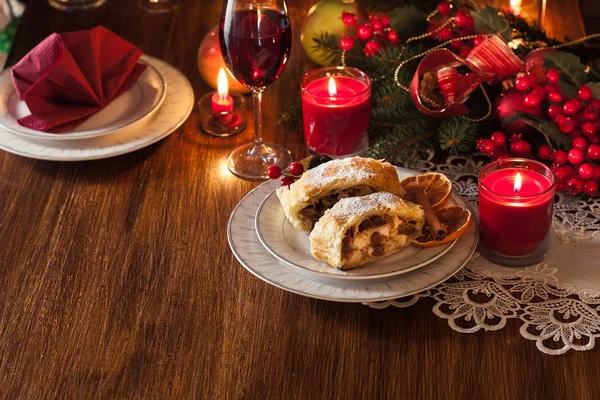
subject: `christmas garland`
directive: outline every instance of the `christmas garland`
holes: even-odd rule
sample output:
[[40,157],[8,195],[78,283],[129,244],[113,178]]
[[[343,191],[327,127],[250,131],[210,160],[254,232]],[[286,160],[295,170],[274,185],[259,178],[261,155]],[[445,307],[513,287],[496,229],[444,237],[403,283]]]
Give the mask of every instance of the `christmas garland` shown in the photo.
[[[403,160],[420,155],[420,150],[433,147],[449,153],[481,152],[493,159],[514,156],[537,158],[555,166],[558,189],[593,196],[597,194],[600,180],[600,136],[598,130],[600,106],[600,73],[593,65],[600,54],[590,43],[598,34],[567,43],[551,40],[539,26],[531,24],[508,10],[497,10],[490,7],[478,8],[472,4],[461,6],[444,1],[435,5],[427,2],[369,0],[365,4],[372,13],[366,23],[358,26],[355,14],[345,12],[339,16],[345,24],[355,28],[355,34],[343,37],[322,33],[315,37],[316,48],[331,64],[353,66],[369,74],[373,82],[369,156],[391,160]],[[278,124],[289,130],[302,130],[301,105],[294,102],[279,115]],[[497,59],[507,59],[504,65],[486,65]]]

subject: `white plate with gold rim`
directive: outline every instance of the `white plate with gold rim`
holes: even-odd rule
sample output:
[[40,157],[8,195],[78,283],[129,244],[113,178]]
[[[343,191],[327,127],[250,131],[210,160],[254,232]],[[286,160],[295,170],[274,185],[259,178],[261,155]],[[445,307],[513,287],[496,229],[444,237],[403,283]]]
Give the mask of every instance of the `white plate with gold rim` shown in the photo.
[[[288,265],[308,271],[322,277],[348,280],[363,279],[378,279],[406,273],[424,266],[436,260],[445,254],[454,245],[456,241],[430,248],[420,248],[412,245],[408,245],[396,253],[381,259],[369,263],[359,268],[344,271],[331,267],[325,262],[314,258],[310,253],[310,245],[309,234],[295,229],[285,216],[284,211],[274,190],[265,199],[258,208],[255,225],[258,237],[262,244],[272,255]],[[418,173],[401,168],[397,168],[400,180]],[[450,205],[459,205],[460,198],[454,194],[449,201]]]
[[[228,242],[233,253],[239,262],[251,273],[260,279],[272,285],[287,291],[305,296],[324,300],[344,302],[368,302],[388,300],[412,295],[440,284],[454,275],[468,262],[475,251],[478,239],[478,232],[476,223],[441,257],[422,267],[402,274],[379,279],[355,279],[351,280],[322,276],[313,272],[289,265],[274,257],[260,242],[255,228],[257,211],[261,204],[278,186],[278,181],[268,181],[259,186],[245,196],[232,212],[227,229]],[[458,197],[458,204],[474,212],[462,198]]]

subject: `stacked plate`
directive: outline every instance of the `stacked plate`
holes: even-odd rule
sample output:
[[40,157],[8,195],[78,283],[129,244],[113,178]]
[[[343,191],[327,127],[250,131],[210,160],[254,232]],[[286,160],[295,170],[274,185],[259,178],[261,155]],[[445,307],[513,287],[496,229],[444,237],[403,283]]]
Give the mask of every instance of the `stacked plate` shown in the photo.
[[192,110],[194,102],[194,95],[191,85],[184,75],[166,62],[144,55],[139,61],[147,65],[147,69],[128,91],[113,100],[99,112],[80,122],[70,124],[50,133],[32,130],[18,124],[17,119],[30,114],[26,104],[18,99],[12,83],[10,69],[4,70],[0,75],[0,148],[12,153],[30,158],[60,161],[76,161],[106,158],[135,151],[163,139],[183,124]]
[[[345,272],[330,267],[325,263],[314,258],[310,253],[309,234],[295,230],[286,218],[275,192],[279,181],[268,181],[252,191],[240,202],[231,215],[228,226],[228,242],[235,256],[246,269],[259,278],[279,288],[305,296],[326,300],[345,302],[367,302],[388,300],[412,295],[437,285],[450,278],[466,264],[476,249],[478,238],[477,223],[473,224],[469,231],[454,242],[431,248],[423,249],[410,245],[399,252],[356,269]],[[468,209],[475,215],[468,203],[454,192],[449,203]],[[400,180],[417,173],[413,171],[397,168]]]

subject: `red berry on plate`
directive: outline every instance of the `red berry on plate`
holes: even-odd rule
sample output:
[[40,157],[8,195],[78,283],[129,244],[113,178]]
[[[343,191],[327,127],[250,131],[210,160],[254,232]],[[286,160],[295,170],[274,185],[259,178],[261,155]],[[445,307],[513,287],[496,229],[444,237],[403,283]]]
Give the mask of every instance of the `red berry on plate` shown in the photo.
[[552,157],[552,149],[547,145],[543,145],[539,147],[538,152],[538,158],[540,158],[542,160],[550,160]]
[[541,100],[542,99],[538,96],[534,94],[530,93],[531,94],[526,95],[523,102],[526,107],[534,107],[538,106]]
[[291,176],[286,176],[283,178],[282,179],[280,183],[280,186],[288,186],[294,183],[294,178]]
[[399,40],[399,38],[396,30],[390,30],[387,32],[388,40],[393,43],[397,43]]
[[577,105],[571,101],[567,101],[563,106],[563,112],[565,115],[572,116],[576,114],[578,110]]
[[559,92],[555,92],[553,91],[548,93],[548,99],[553,102],[557,103],[561,101],[562,100],[562,96]]
[[592,97],[592,92],[590,88],[586,86],[582,86],[579,90],[578,92],[578,96],[580,100],[586,101],[590,100]]
[[567,165],[563,165],[558,167],[554,169],[554,173],[557,179],[561,180],[565,180],[571,178],[574,172],[572,167]]
[[576,165],[581,164],[584,160],[585,156],[583,152],[583,151],[574,148],[569,151],[568,155],[568,159],[570,163]]
[[342,17],[341,18],[343,23],[348,26],[353,26],[356,24],[356,20],[357,20],[355,13],[343,11],[342,13]]
[[585,136],[591,136],[596,134],[597,132],[597,125],[591,122],[587,122],[582,125],[582,131]]
[[280,177],[282,173],[281,167],[274,165],[267,167],[267,174],[270,179],[276,179]]
[[582,192],[584,188],[585,182],[583,179],[576,177],[577,178],[572,178],[568,181],[567,186],[568,191],[569,193],[574,195],[578,194]]
[[555,164],[560,165],[561,165],[565,164],[568,160],[568,156],[566,152],[562,150],[555,150],[552,156],[552,160]]
[[590,179],[585,182],[583,192],[587,195],[591,197],[594,197],[598,195],[599,188],[597,182],[591,179]]
[[370,26],[364,25],[362,25],[357,28],[357,34],[360,39],[366,40],[370,38],[373,34],[373,30]]
[[497,131],[492,134],[490,138],[494,144],[494,145],[498,147],[503,146],[506,144],[506,137],[504,133],[499,131]]
[[553,83],[558,83],[560,78],[560,72],[555,69],[548,69],[546,74],[549,81]]
[[442,28],[439,32],[439,36],[441,41],[447,41],[451,39],[453,35],[452,29],[448,27],[444,27],[446,28]]
[[584,151],[587,149],[587,142],[585,138],[583,137],[577,137],[572,139],[572,144],[571,142],[572,147],[579,150]]
[[495,146],[494,147],[494,142],[490,139],[479,139],[481,140],[476,140],[476,149],[480,150],[482,153],[490,155],[494,150]]
[[345,37],[340,40],[340,46],[342,50],[347,51],[351,50],[354,46],[354,41],[352,38],[348,37]]
[[578,172],[579,176],[584,179],[590,179],[593,177],[594,173],[594,166],[591,164],[586,163],[584,164],[583,164],[579,167]]
[[515,82],[515,86],[518,90],[523,91],[527,90],[531,87],[531,83],[527,77],[526,76],[522,76],[518,78],[517,78]]
[[567,133],[571,132],[574,128],[574,122],[569,118],[563,118],[565,119],[560,119],[558,122],[559,128],[563,133]]
[[559,105],[553,104],[554,105],[550,105],[547,110],[548,115],[552,118],[554,118],[559,115],[562,114],[562,109]]
[[437,8],[438,12],[442,15],[449,15],[452,9],[451,5],[447,2],[445,1],[443,1],[439,3]]
[[600,159],[600,145],[598,144],[591,144],[587,149],[587,155],[590,160],[596,160]]
[[301,175],[304,171],[304,167],[302,163],[298,162],[294,162],[290,164],[289,169],[289,170],[291,174],[296,176]]

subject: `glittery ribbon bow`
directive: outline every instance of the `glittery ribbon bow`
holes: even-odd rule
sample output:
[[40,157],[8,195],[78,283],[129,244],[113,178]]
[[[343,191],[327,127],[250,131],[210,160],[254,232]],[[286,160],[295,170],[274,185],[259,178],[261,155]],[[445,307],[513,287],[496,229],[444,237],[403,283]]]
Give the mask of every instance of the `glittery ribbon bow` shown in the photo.
[[[426,115],[439,118],[465,114],[469,111],[464,103],[475,89],[483,82],[496,83],[524,69],[524,64],[512,51],[500,37],[492,36],[473,49],[466,60],[446,49],[435,50],[425,56],[421,61],[410,84],[410,94],[417,108]],[[432,104],[437,102],[429,99],[428,105],[424,104],[421,91],[421,81],[425,73],[435,73],[444,104]],[[465,65],[470,71],[461,75],[457,69]]]

